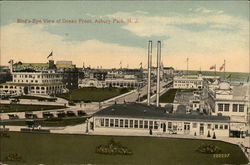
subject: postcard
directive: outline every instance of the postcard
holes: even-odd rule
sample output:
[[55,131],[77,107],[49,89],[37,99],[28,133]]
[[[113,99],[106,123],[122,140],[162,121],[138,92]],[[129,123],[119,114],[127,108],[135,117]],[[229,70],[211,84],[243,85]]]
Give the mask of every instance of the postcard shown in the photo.
[[148,165],[174,165],[249,164],[250,142],[250,130],[249,47],[249,1],[235,1],[230,1],[0,1],[0,8],[0,144],[0,164],[67,164]]

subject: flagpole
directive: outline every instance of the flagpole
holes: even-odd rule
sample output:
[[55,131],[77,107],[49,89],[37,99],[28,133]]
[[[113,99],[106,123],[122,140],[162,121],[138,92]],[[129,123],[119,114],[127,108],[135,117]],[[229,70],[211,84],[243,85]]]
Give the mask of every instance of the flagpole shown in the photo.
[[188,63],[189,59],[187,57],[187,77],[188,75]]
[[216,75],[216,64],[215,66],[215,77]]
[[224,59],[224,81],[225,79],[225,69],[226,63],[225,65],[226,61]]

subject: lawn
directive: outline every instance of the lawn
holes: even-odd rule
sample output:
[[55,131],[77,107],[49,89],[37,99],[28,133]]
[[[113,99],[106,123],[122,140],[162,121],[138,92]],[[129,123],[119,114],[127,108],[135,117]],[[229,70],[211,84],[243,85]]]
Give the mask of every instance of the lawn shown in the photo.
[[163,103],[173,103],[175,96],[175,95],[177,91],[177,89],[171,89],[167,91],[167,92],[160,96],[160,102]]
[[55,96],[59,97],[64,98],[68,100],[76,101],[83,101],[88,102],[92,101],[93,102],[98,102],[106,100],[125,93],[129,92],[132,89],[122,88],[81,88],[71,92],[63,94],[59,94]]
[[[194,140],[169,138],[141,137],[94,136],[84,135],[71,135],[27,133],[13,133],[13,132],[9,134],[11,138],[1,137],[1,161],[4,163],[21,164],[117,164],[156,165],[190,165],[188,164],[197,165],[228,164],[247,164],[247,159],[238,146],[227,143],[216,141]],[[102,144],[106,144],[112,138],[122,144],[120,145],[127,147],[132,150],[133,155],[107,155],[95,153],[96,147]],[[213,158],[213,154],[207,154],[197,153],[196,148],[203,142],[215,144],[222,149],[222,153],[229,154],[229,158]],[[23,160],[19,162],[6,162],[4,160],[8,154],[13,154],[16,153],[22,156]]]
[[1,113],[2,112],[8,113],[11,112],[16,112],[33,111],[49,110],[56,109],[61,109],[65,108],[64,106],[60,106],[44,105],[34,105],[26,104],[28,105],[24,104],[0,104]]
[[[81,124],[85,122],[86,120],[85,116],[84,118],[62,118],[64,119],[56,118],[52,119],[40,120],[38,120],[34,122],[42,126],[43,127],[62,127],[72,125],[70,126],[74,125]],[[1,125],[5,124],[4,125],[21,126],[25,126],[27,125],[26,121],[22,120],[24,121],[13,121],[5,122],[1,122],[0,125]]]

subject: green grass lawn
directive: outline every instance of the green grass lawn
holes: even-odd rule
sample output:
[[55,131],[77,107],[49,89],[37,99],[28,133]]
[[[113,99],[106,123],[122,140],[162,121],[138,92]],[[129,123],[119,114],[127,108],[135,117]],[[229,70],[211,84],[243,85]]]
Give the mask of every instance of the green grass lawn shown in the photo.
[[64,106],[60,106],[44,105],[33,105],[17,104],[0,104],[0,108],[1,112],[7,112],[7,113],[12,112],[16,112],[33,111],[48,110],[57,109],[61,109],[65,108]]
[[[34,122],[44,127],[61,127],[65,126],[81,124],[85,122],[86,120],[86,118],[81,118],[77,117],[79,118],[62,118],[64,119],[56,118],[53,119],[39,120],[36,121]],[[11,121],[7,122],[1,122],[0,125],[4,125],[21,126],[25,126],[27,125],[26,121]]]
[[59,94],[55,96],[59,97],[64,98],[68,100],[77,101],[87,101],[98,102],[103,101],[116,96],[129,92],[132,89],[122,88],[81,88],[76,90],[75,90],[71,92],[63,94]]
[[177,89],[171,89],[167,91],[167,92],[160,96],[160,100],[158,100],[162,103],[173,103],[175,96],[175,95],[177,91]]
[[[113,139],[132,150],[133,155],[104,155],[95,153],[95,148],[101,144],[105,144],[113,137],[109,136],[99,136],[77,135],[42,134],[34,133],[13,133],[9,133],[10,137],[11,138],[1,137],[1,161],[5,163],[14,164],[91,164],[115,164],[156,165],[198,165],[227,164],[246,164],[248,161],[238,146],[227,143],[216,141],[194,140],[168,138],[144,137],[120,137],[114,136]],[[197,153],[196,148],[203,142],[215,144],[222,149],[222,153],[230,154],[228,158],[213,158],[213,154],[207,154]],[[21,155],[24,160],[20,162],[3,161],[9,153],[16,153]]]

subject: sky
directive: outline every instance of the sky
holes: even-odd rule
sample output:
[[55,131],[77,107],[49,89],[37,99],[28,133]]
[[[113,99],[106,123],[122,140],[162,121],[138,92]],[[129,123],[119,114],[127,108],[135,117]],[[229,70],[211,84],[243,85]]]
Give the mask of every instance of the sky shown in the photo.
[[72,2],[64,1],[58,1],[34,2],[30,1],[22,2],[14,2],[6,1],[0,2],[1,8],[0,33],[1,54],[0,65],[7,65],[9,60],[27,62],[48,62],[47,56],[53,51],[53,60],[70,60],[79,67],[86,66],[108,68],[119,67],[121,62],[123,67],[134,68],[138,68],[141,62],[146,69],[147,63],[147,48],[149,39],[153,41],[153,66],[156,62],[156,44],[159,39],[162,44],[162,61],[164,66],[171,66],[177,69],[186,69],[188,57],[190,70],[208,70],[211,66],[216,65],[217,71],[226,60],[226,71],[241,72],[249,72],[249,3],[246,1],[155,1],[116,1],[76,1]]

